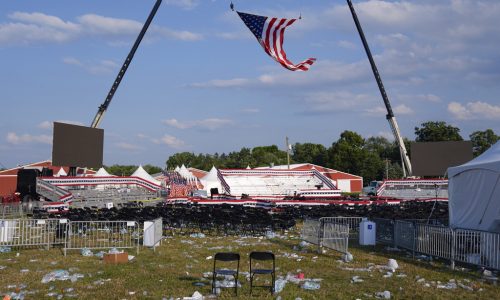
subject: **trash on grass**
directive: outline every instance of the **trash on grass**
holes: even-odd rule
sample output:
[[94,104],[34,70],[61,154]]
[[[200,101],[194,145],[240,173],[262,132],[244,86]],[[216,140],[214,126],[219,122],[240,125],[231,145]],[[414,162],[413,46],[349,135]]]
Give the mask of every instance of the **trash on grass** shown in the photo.
[[302,288],[308,290],[316,290],[320,289],[320,283],[315,281],[310,280],[306,280],[302,285]]
[[388,290],[381,292],[379,292],[375,293],[375,297],[379,299],[389,299],[391,298],[391,294],[390,291],[386,291]]
[[88,257],[93,256],[93,252],[88,248],[82,248],[81,251],[81,255],[84,256]]

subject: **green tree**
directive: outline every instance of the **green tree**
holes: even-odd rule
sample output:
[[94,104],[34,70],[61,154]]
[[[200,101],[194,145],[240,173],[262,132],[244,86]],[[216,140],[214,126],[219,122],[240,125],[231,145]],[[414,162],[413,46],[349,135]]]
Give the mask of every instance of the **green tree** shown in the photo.
[[320,144],[306,143],[300,144],[302,143],[297,143],[292,146],[293,155],[291,157],[295,162],[300,163],[310,163],[322,166],[324,166],[326,162],[327,158],[327,150],[324,146]]
[[415,127],[416,142],[425,142],[448,141],[461,141],[464,139],[459,135],[460,130],[459,128],[449,125],[442,121],[430,121],[421,124],[421,127]]
[[483,153],[499,140],[500,138],[498,135],[496,135],[492,129],[488,129],[484,131],[476,131],[474,132],[469,136],[473,146],[473,153],[475,157]]
[[272,164],[277,165],[282,165],[287,164],[287,154],[285,151],[279,150],[275,144],[270,146],[264,146],[254,147],[252,150],[252,156],[255,162],[255,167],[262,166],[268,166]]
[[146,172],[150,174],[156,174],[161,172],[163,170],[159,167],[148,164],[147,164],[143,166],[143,167]]
[[116,164],[109,167],[104,167],[110,174],[118,176],[128,176],[132,175],[134,171],[138,168],[138,166],[132,165],[118,165]]
[[173,155],[169,157],[166,163],[169,169],[173,169],[177,166],[180,166],[179,167],[183,164],[187,167],[191,167],[194,162],[196,162],[196,157],[194,153],[186,152],[181,152]]

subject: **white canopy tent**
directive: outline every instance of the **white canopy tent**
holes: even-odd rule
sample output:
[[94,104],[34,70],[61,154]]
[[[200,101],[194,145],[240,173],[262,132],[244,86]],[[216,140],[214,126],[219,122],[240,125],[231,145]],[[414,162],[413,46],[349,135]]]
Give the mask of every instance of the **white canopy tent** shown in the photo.
[[217,174],[217,170],[214,165],[209,172],[209,173],[200,179],[201,182],[207,192],[208,195],[211,195],[211,191],[210,193],[211,188],[217,188],[221,193],[222,191],[222,187]]
[[56,177],[67,176],[67,174],[64,170],[63,167],[61,167],[55,176]]
[[470,161],[460,166],[452,167],[448,169],[449,186],[449,206],[450,226],[454,228],[460,228],[482,230],[493,232],[500,232],[500,141],[481,155]]
[[93,176],[96,177],[104,177],[111,176],[102,166]]
[[161,182],[155,179],[148,173],[143,169],[142,165],[141,164],[131,176],[139,177],[141,178],[157,185],[161,185]]

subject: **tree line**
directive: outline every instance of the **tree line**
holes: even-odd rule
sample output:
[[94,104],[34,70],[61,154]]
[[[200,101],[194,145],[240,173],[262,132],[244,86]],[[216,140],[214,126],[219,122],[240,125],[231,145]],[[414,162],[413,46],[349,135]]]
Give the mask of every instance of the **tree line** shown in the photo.
[[[366,183],[372,180],[381,180],[385,178],[399,178],[403,176],[400,153],[397,144],[381,136],[365,138],[353,131],[346,130],[340,134],[339,138],[328,147],[321,144],[311,143],[294,143],[290,152],[290,163],[310,163],[361,176]],[[177,166],[183,165],[207,171],[214,166],[222,169],[256,167],[287,164],[287,152],[280,149],[275,145],[250,148],[244,147],[240,150],[227,153],[197,154],[190,152],[180,152],[170,156],[166,162],[168,169],[173,169]],[[464,141],[460,133],[460,129],[441,121],[426,122],[415,128],[415,142]],[[473,155],[478,156],[499,140],[499,136],[491,129],[476,131],[469,136],[473,146]],[[112,174],[119,175],[131,175],[137,166],[126,166],[114,165],[106,169]],[[162,168],[147,165],[143,167],[150,175],[159,172]],[[405,144],[411,158],[410,140],[404,137]]]

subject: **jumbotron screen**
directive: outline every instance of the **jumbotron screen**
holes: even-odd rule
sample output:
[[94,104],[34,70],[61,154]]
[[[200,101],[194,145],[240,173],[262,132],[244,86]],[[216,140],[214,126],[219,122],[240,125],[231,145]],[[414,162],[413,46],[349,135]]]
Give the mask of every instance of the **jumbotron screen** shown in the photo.
[[472,151],[472,141],[445,141],[443,142],[415,142],[411,143],[411,153],[412,175],[417,176],[437,176],[441,177],[445,175],[448,167],[457,166],[472,160],[473,156]]
[[104,129],[86,127],[77,125],[54,122],[52,159],[52,164],[55,166],[68,166],[77,167],[98,168],[102,167],[103,156]]

